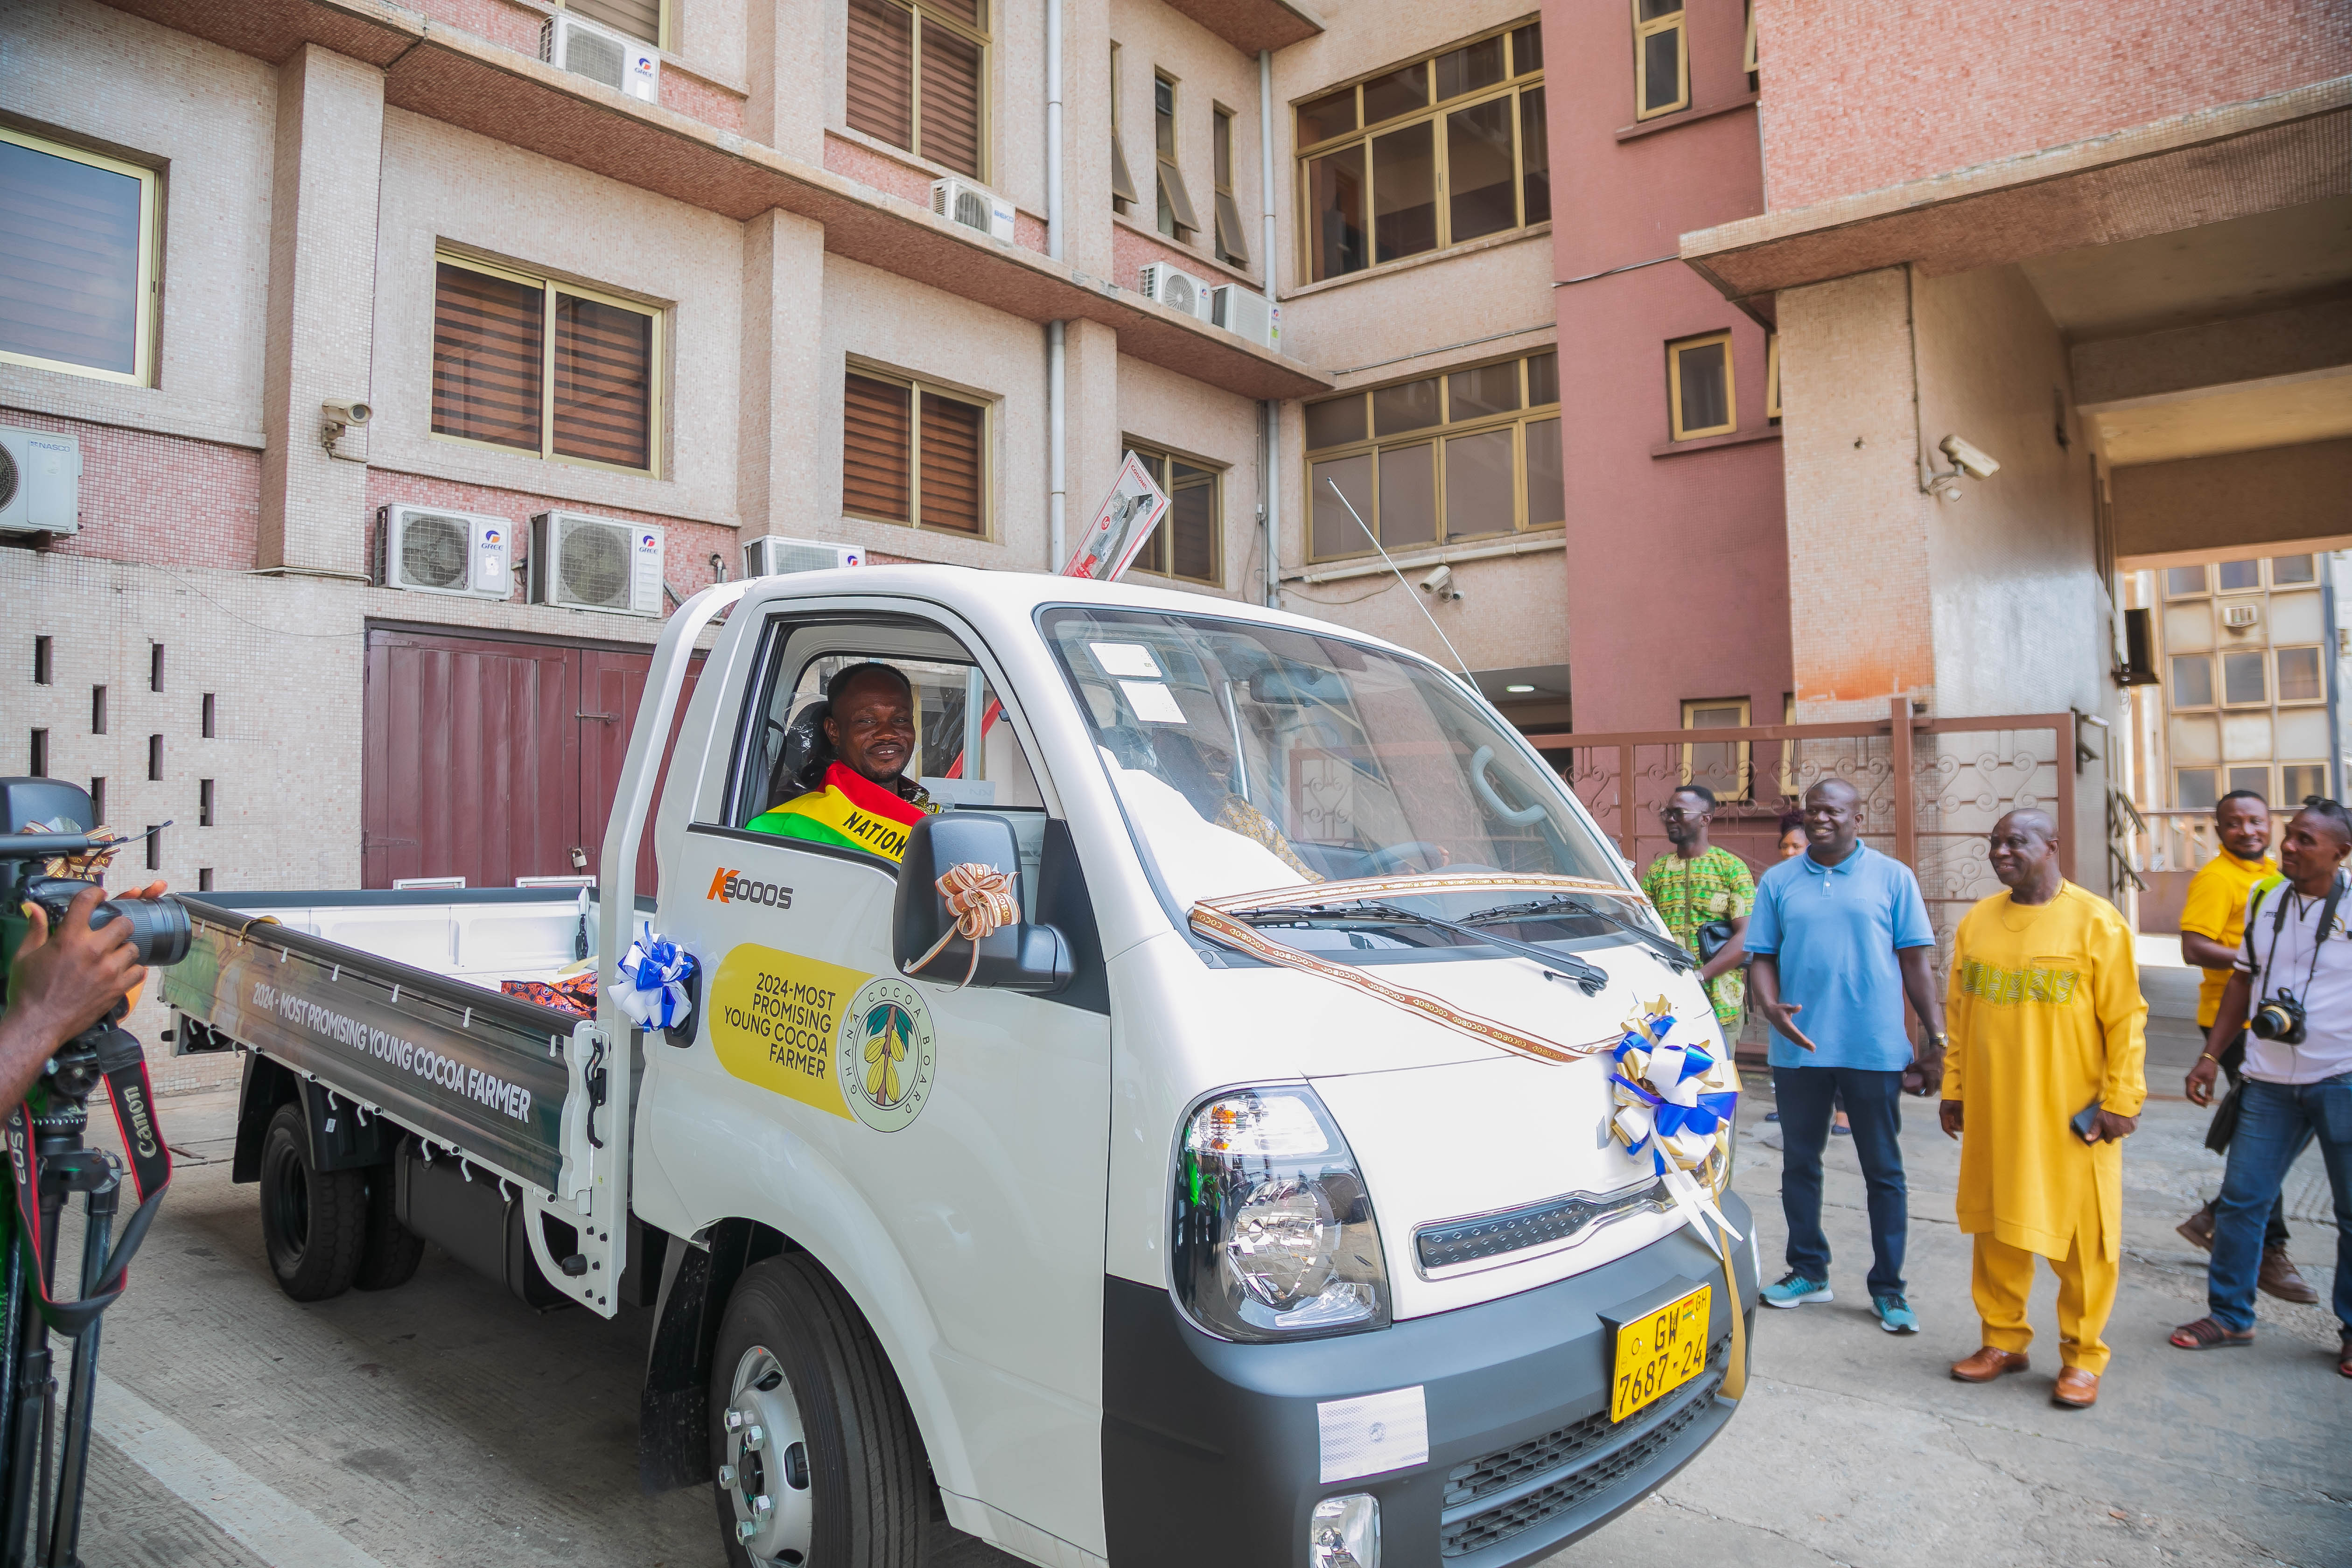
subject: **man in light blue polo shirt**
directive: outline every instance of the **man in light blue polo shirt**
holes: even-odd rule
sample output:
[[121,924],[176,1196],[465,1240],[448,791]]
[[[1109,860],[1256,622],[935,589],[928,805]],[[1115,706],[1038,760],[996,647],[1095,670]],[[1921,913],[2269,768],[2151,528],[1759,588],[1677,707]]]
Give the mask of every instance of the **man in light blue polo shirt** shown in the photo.
[[[1903,1293],[1907,1194],[1899,1145],[1899,1092],[1931,1096],[1940,1089],[1945,1043],[1942,997],[1931,973],[1935,939],[1916,878],[1906,866],[1858,843],[1861,796],[1843,779],[1830,779],[1808,791],[1803,816],[1809,850],[1770,867],[1759,880],[1746,937],[1752,992],[1773,1026],[1769,1052],[1783,1141],[1788,1274],[1760,1293],[1765,1304],[1782,1309],[1831,1300],[1829,1245],[1822,1227],[1822,1159],[1835,1098],[1843,1101],[1865,1179],[1874,1259],[1866,1281],[1875,1314],[1888,1332],[1916,1333],[1918,1323]],[[1915,1054],[1903,1017],[1905,995],[1926,1026],[1926,1042]]]

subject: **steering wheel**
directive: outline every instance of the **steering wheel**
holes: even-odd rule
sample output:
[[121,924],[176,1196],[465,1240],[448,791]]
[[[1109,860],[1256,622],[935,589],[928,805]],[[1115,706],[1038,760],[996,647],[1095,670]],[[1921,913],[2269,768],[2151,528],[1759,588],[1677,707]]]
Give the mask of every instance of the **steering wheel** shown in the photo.
[[1443,847],[1428,841],[1412,840],[1388,846],[1370,853],[1362,875],[1381,875],[1404,868],[1408,859],[1418,858],[1422,862],[1422,871],[1433,871],[1445,865],[1446,852]]
[[1486,808],[1505,822],[1516,826],[1523,826],[1536,821],[1547,815],[1541,802],[1517,810],[1507,805],[1494,788],[1486,771],[1495,755],[1492,746],[1482,745],[1471,755],[1469,775],[1475,792]]

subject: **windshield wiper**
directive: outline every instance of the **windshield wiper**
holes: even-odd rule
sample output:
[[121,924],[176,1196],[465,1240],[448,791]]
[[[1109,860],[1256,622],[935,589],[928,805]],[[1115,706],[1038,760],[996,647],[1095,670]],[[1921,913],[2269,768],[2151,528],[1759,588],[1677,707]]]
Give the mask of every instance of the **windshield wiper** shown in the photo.
[[1641,942],[1666,964],[1681,973],[1696,971],[1698,963],[1680,943],[1643,929],[1580,899],[1555,898],[1492,908],[1465,917],[1465,924],[1475,927],[1489,922],[1505,922],[1531,919],[1568,910],[1602,921]]
[[1369,902],[1265,908],[1249,910],[1240,917],[1253,925],[1262,921],[1299,921],[1363,920],[1425,926],[1461,936],[1478,945],[1498,948],[1542,965],[1549,977],[1574,983],[1586,995],[1596,995],[1607,985],[1607,972],[1576,955],[1555,952],[1447,920],[1386,904]]

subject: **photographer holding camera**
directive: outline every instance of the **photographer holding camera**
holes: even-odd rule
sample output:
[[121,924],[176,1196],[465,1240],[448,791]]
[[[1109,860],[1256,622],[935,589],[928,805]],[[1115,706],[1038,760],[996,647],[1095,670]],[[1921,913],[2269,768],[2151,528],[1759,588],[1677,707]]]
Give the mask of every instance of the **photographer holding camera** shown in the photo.
[[[57,1048],[105,1016],[144,979],[130,921],[119,920],[91,930],[91,913],[107,895],[94,886],[77,894],[59,930],[51,931],[47,914],[37,905],[26,907],[29,927],[9,963],[5,1013],[0,1015],[0,1107],[20,1103]],[[153,898],[163,891],[159,884],[132,897]]]
[[2266,1221],[2294,1160],[2307,1141],[2317,1139],[2331,1182],[2338,1234],[2334,1300],[2341,1336],[2336,1371],[2352,1378],[2352,879],[2342,868],[2352,845],[2352,817],[2334,800],[2312,796],[2290,822],[2279,847],[2284,883],[2257,890],[2250,898],[2242,949],[2202,1054],[2187,1077],[2186,1095],[2199,1106],[2210,1102],[2221,1052],[2243,1025],[2247,1031],[2240,1115],[2214,1215],[2212,1255],[2209,1271],[2209,1316],[2175,1329],[2169,1342],[2186,1351],[2244,1346],[2253,1340],[2254,1298]]

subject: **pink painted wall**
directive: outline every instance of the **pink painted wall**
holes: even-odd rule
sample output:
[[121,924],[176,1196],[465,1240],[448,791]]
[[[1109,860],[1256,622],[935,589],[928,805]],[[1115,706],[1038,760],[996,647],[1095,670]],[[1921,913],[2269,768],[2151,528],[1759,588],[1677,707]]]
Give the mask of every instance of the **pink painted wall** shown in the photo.
[[1775,211],[1867,191],[2215,106],[2239,102],[2352,72],[2352,8],[2338,0],[2112,0],[2108,5],[2018,5],[2015,0],[1892,0],[1876,5],[1822,5],[1816,0],[1757,0],[1768,195]]
[[195,440],[58,416],[24,408],[0,406],[0,424],[75,437],[84,463],[79,489],[79,532],[49,540],[38,548],[58,553],[171,567],[210,567],[246,571],[254,565],[260,506],[260,452],[249,447]]
[[1702,117],[1621,141],[1616,132],[1635,123],[1631,7],[1554,2],[1544,9],[1555,215],[1554,237],[1568,522],[1563,577],[1576,728],[1580,731],[1675,729],[1684,700],[1748,696],[1755,722],[1778,722],[1791,677],[1780,456],[1778,438],[1654,455],[1670,439],[1664,344],[1679,338],[1730,328],[1738,433],[1767,435],[1765,331],[1675,260],[1594,279],[1590,275],[1675,255],[1679,234],[1762,211],[1755,109],[1738,105],[1747,97],[1741,0],[1690,0],[1691,105]]

